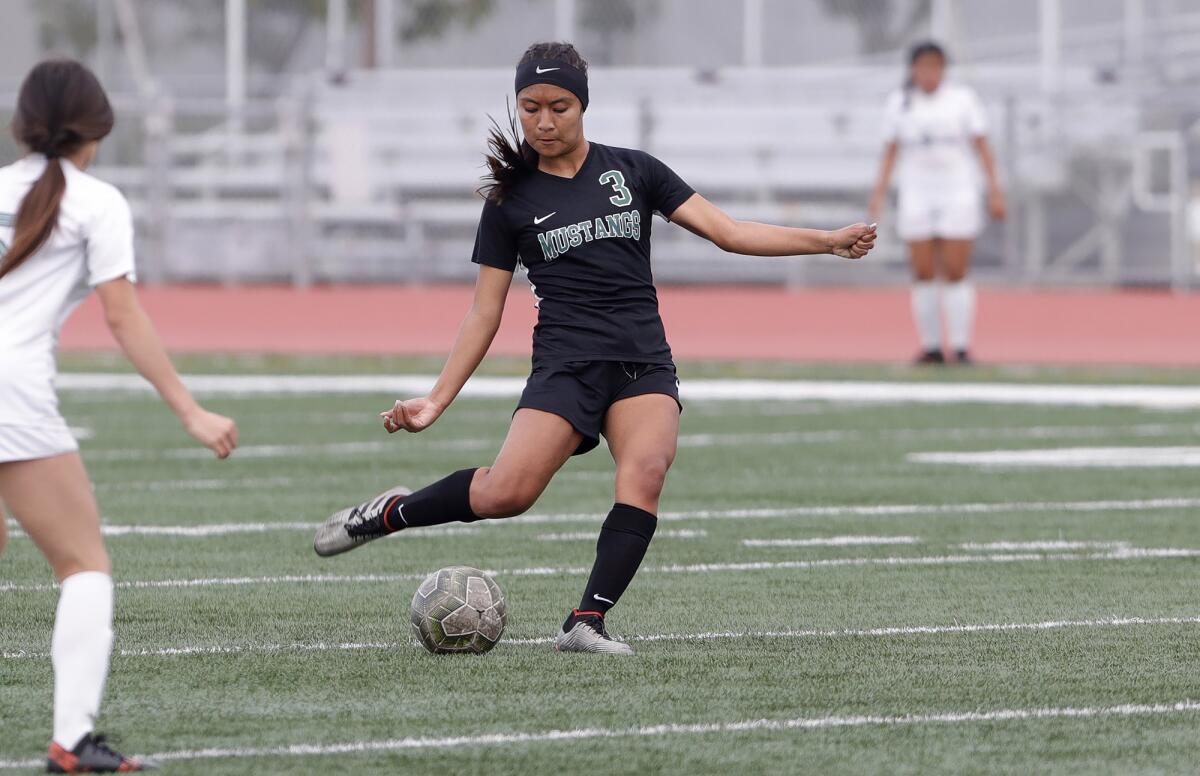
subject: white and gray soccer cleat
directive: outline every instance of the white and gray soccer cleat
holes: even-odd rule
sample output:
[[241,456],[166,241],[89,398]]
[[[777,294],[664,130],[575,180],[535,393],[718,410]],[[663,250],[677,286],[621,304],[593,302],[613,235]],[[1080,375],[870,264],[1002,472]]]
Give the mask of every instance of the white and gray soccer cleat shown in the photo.
[[576,652],[619,655],[635,655],[634,650],[627,643],[615,640],[607,634],[602,616],[590,614],[578,618],[569,631],[561,631],[555,641],[555,650],[561,652]]
[[314,549],[318,555],[325,557],[343,553],[375,539],[388,535],[401,526],[388,526],[385,515],[387,508],[398,498],[402,498],[411,494],[409,489],[398,486],[365,503],[338,511],[332,515],[318,528],[314,542]]

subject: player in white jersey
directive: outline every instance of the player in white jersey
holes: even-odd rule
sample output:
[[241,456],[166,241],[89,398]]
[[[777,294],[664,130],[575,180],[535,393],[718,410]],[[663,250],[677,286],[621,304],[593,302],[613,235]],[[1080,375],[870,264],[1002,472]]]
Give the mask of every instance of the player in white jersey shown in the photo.
[[[874,221],[883,209],[894,168],[898,192],[897,232],[908,244],[913,275],[912,309],[922,349],[917,363],[945,363],[940,316],[944,304],[950,349],[958,363],[968,363],[975,296],[967,277],[973,243],[983,228],[980,168],[986,183],[987,207],[992,218],[1003,219],[1007,207],[986,135],[986,116],[976,93],[965,85],[943,82],[947,55],[935,42],[915,46],[910,55],[910,76],[905,87],[889,96],[884,123],[885,149],[869,210]],[[939,305],[938,274],[945,283]]]
[[[223,459],[237,446],[234,421],[200,408],[180,380],[135,295],[132,221],[129,206],[116,188],[84,172],[114,121],[109,101],[93,73],[72,60],[51,60],[37,65],[22,83],[12,133],[28,154],[0,172],[0,502],[47,558],[61,586],[51,648],[55,682],[53,728],[47,764],[49,772],[103,772],[140,770],[149,765],[113,751],[93,729],[107,675],[112,641],[113,584],[95,499],[75,441],[59,412],[53,383],[56,370],[54,351],[62,323],[94,288],[100,297],[109,328],[129,359],[179,417],[188,433]],[[5,521],[0,518],[0,551],[7,540]]]

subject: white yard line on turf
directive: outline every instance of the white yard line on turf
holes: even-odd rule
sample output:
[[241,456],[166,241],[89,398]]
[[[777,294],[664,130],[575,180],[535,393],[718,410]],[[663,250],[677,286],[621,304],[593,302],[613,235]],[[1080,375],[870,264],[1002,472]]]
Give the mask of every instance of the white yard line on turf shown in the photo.
[[920,543],[920,538],[913,536],[837,536],[829,537],[798,539],[791,538],[779,539],[742,539],[742,545],[748,547],[809,547],[832,546],[877,545],[908,545]]
[[[730,401],[799,400],[846,401],[887,404],[960,402],[1066,406],[1130,406],[1171,409],[1200,408],[1200,387],[1183,386],[1098,385],[882,381],[737,380],[685,380],[680,391],[685,400],[726,400]],[[307,395],[325,393],[423,395],[431,389],[436,377],[427,375],[375,376],[365,375],[329,376],[278,375],[192,375],[184,380],[194,392],[211,395]],[[56,383],[61,391],[151,391],[149,384],[138,375],[94,373],[61,373]],[[463,397],[516,398],[525,386],[524,378],[474,377],[463,387]]]
[[[254,522],[184,525],[101,525],[101,533],[107,537],[142,536],[162,536],[196,538],[228,535],[301,531],[308,533],[315,531],[320,523],[315,522]],[[434,537],[452,535],[472,535],[480,533],[482,528],[471,525],[448,525],[424,528],[421,532],[414,532],[412,536]],[[7,522],[14,538],[28,538],[16,521],[9,518]]]
[[1146,438],[1179,435],[1191,435],[1200,432],[1200,424],[1175,425],[1167,424],[1130,424],[1132,425],[1090,426],[969,427],[878,429],[849,429],[772,432],[745,432],[684,434],[679,437],[679,446],[691,448],[730,445],[776,445],[833,443],[864,440],[915,441],[993,439],[1052,439],[1134,437]]
[[[874,440],[917,441],[1020,439],[1050,439],[1136,437],[1157,437],[1200,433],[1200,425],[1137,424],[1124,426],[1072,426],[907,428],[867,430],[845,429],[778,432],[753,432],[685,434],[678,438],[679,447],[700,448],[728,446],[818,444]],[[304,444],[247,445],[237,448],[237,457],[262,459],[325,456],[372,455],[396,451],[398,443],[393,439],[376,439],[368,441]],[[101,462],[149,460],[163,458],[174,460],[197,460],[212,457],[208,451],[194,447],[183,447],[154,450],[144,449],[94,447],[83,450],[87,460]],[[434,437],[423,441],[430,449],[475,451],[498,449],[503,440],[489,437],[451,438]],[[589,480],[610,478],[611,472],[563,472],[558,478]],[[918,453],[914,455],[941,455]]]
[[[1089,561],[1097,562],[1200,557],[1200,548],[1117,548],[1108,552],[1043,554],[1036,553],[924,556],[902,556],[724,563],[676,564],[643,567],[640,573],[703,574],[740,571],[802,570],[847,567],[917,567],[977,564],[1029,563]],[[424,579],[425,573],[348,575],[320,574],[298,574],[274,576],[120,581],[115,584],[117,588],[148,589],[254,586],[307,583],[386,583]],[[539,567],[508,569],[484,569],[490,574],[501,577],[552,576],[584,575],[590,572],[590,567]],[[56,585],[0,582],[0,592],[27,592],[56,590]]]
[[[659,521],[772,519],[796,517],[887,517],[1013,513],[1028,512],[1074,512],[1143,511],[1189,509],[1200,507],[1200,498],[1164,498],[1160,499],[1048,502],[1001,502],[993,503],[860,505],[792,507],[723,510],[703,510],[659,513]],[[254,522],[156,526],[105,525],[104,529],[112,536],[135,535],[217,536],[232,533],[259,533],[316,529],[317,522]],[[605,517],[599,513],[533,514],[507,520],[482,521],[470,526],[445,526],[422,528],[405,536],[433,535],[437,533],[473,533],[482,529],[492,529],[507,525],[598,523]],[[19,525],[9,518],[8,525],[15,529]]]
[[933,464],[955,464],[982,467],[1011,466],[1015,467],[1102,468],[1200,467],[1200,446],[1166,446],[1162,447],[1142,446],[1138,447],[1080,447],[1018,450],[997,450],[966,452],[928,452],[910,453],[906,458],[911,462]]
[[1128,548],[1132,545],[1126,541],[1078,541],[1051,540],[1047,541],[1001,541],[985,543],[978,543],[970,542],[958,544],[959,549],[974,551],[1052,551],[1092,549]]
[[[669,736],[725,734],[764,731],[780,732],[865,727],[898,727],[1066,719],[1093,719],[1190,714],[1200,712],[1200,702],[1184,700],[1157,704],[1125,704],[1113,706],[1007,709],[918,713],[892,716],[880,715],[843,715],[781,719],[759,719],[728,722],[672,723],[651,724],[622,728],[583,728],[520,732],[510,731],[484,734],[443,737],[412,737],[387,740],[245,748],[213,748],[197,750],[179,750],[148,755],[151,759],[162,762],[213,759],[327,755],[419,750],[464,749],[479,747],[603,739],[654,738]],[[44,765],[44,759],[17,761],[0,761],[0,769],[32,768]]]
[[[911,636],[1066,630],[1070,629],[1117,628],[1168,625],[1200,625],[1200,616],[1188,617],[1118,617],[1099,619],[1056,620],[1026,623],[992,623],[945,625],[891,626],[862,629],[851,629],[755,631],[728,631],[689,633],[635,634],[623,639],[632,642],[676,642],[752,639],[805,639],[882,638]],[[348,651],[392,650],[412,646],[412,642],[319,642],[284,644],[184,646],[116,650],[119,657],[171,657]],[[28,651],[0,652],[0,658],[12,660],[49,659],[50,652]],[[503,645],[534,646],[552,644],[554,637],[504,639]]]
[[[371,455],[398,451],[397,441],[386,439],[374,441],[367,441],[313,444],[298,444],[244,445],[237,448],[235,455],[239,458],[263,459],[318,456]],[[84,450],[84,457],[89,461],[135,461],[164,459],[179,460],[207,460],[213,457],[210,451],[198,447],[184,447],[157,450],[128,448]],[[498,449],[502,440],[487,438],[463,438],[459,439],[434,439],[425,443],[429,449],[444,450],[465,450],[469,451]]]
[[[551,533],[537,534],[534,539],[541,541],[595,541],[597,537],[597,531],[585,531],[581,532]],[[654,532],[654,539],[684,539],[703,538],[707,536],[707,532],[702,529],[681,529],[675,530],[665,529]]]
[[[724,510],[700,510],[663,512],[658,515],[659,521],[716,520],[729,519],[761,519],[803,517],[871,517],[960,514],[994,514],[1032,512],[1072,512],[1147,511],[1169,509],[1192,509],[1200,507],[1200,497],[1173,497],[1154,499],[1032,502],[978,502],[931,504],[870,504],[822,506],[774,507]],[[598,521],[603,515],[582,513],[578,514],[540,514],[524,515],[515,519],[525,524],[590,523]]]

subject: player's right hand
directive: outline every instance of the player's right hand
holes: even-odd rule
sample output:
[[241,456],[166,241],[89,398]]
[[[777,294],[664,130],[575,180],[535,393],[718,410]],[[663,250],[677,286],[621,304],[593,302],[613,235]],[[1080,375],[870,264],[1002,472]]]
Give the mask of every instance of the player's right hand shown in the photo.
[[403,430],[414,433],[419,432],[429,427],[440,415],[444,409],[428,397],[422,397],[408,400],[398,400],[392,409],[380,413],[385,429],[390,433]]
[[188,434],[210,450],[220,459],[226,459],[237,446],[238,434],[235,422],[230,418],[197,407],[183,419],[184,427]]

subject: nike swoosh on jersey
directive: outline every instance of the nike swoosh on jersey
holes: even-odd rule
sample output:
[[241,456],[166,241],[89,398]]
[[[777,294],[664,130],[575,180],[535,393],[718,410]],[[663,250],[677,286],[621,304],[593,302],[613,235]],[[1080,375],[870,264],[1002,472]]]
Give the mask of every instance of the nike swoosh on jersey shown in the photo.
[[555,71],[561,68],[556,67],[543,69],[541,66],[537,66],[534,71],[538,74],[542,74],[548,72]]
[[557,211],[555,211],[547,215],[540,217],[534,217],[533,221],[535,225],[538,225],[555,215]]

